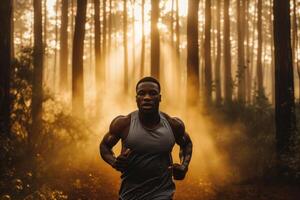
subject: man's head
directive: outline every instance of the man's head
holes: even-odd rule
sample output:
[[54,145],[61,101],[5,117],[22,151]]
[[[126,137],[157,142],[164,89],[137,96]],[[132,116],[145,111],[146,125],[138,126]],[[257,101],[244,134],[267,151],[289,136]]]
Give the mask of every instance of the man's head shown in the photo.
[[137,83],[136,88],[136,100],[139,111],[146,113],[150,113],[157,112],[159,108],[159,104],[161,100],[160,88],[160,84],[155,78],[151,77],[144,77]]

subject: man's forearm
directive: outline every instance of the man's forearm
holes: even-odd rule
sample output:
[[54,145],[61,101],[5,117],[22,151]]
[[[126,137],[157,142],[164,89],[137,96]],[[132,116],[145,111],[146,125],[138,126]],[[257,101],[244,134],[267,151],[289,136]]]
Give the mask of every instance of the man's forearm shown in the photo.
[[105,162],[106,162],[112,166],[114,165],[116,158],[112,150],[113,149],[111,149],[106,145],[102,143],[100,145],[100,152],[101,156]]
[[188,144],[183,147],[180,148],[180,156],[181,164],[186,168],[188,168],[188,166],[190,162],[192,154],[192,144],[191,140]]

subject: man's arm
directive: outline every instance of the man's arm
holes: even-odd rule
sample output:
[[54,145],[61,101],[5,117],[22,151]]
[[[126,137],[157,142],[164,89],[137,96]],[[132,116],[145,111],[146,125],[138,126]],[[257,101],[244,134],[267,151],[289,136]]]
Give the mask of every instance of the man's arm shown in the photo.
[[173,164],[173,175],[175,180],[180,180],[184,179],[186,173],[191,159],[192,153],[192,146],[193,148],[192,142],[189,135],[188,134],[185,130],[185,127],[183,122],[178,118],[173,118],[168,116],[167,118],[172,128],[176,143],[180,146],[180,150],[179,154],[180,160],[180,164]]
[[122,137],[122,133],[123,133],[127,125],[128,121],[126,116],[119,116],[112,121],[110,126],[109,131],[104,137],[100,144],[100,153],[103,160],[109,164],[114,168],[119,171],[123,171],[126,169],[127,165],[127,156],[130,152],[129,151],[125,151],[125,153],[120,155],[117,158],[112,150],[113,148]]

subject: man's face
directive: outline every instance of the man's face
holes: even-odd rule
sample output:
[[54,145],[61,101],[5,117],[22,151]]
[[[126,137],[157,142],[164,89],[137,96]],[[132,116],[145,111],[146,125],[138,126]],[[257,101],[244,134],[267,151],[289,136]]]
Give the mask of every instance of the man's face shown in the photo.
[[161,97],[158,85],[156,83],[150,82],[143,82],[138,85],[137,90],[136,100],[139,111],[146,113],[150,113],[158,111],[159,108],[159,104],[161,100]]

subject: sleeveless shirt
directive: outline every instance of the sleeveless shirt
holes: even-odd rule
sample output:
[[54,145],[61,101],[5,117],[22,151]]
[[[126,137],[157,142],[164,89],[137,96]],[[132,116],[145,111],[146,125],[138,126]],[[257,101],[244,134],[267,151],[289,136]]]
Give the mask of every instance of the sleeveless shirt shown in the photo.
[[172,178],[172,170],[168,169],[168,168],[172,163],[171,151],[175,143],[175,139],[170,125],[165,117],[160,112],[160,121],[155,128],[151,129],[144,127],[140,121],[138,115],[138,111],[131,113],[131,121],[128,136],[123,142],[124,147],[130,148],[132,152],[128,155],[128,162],[129,162],[127,170],[122,173],[121,177],[122,181],[119,195],[121,200],[167,200],[171,199],[175,190],[175,185]]

